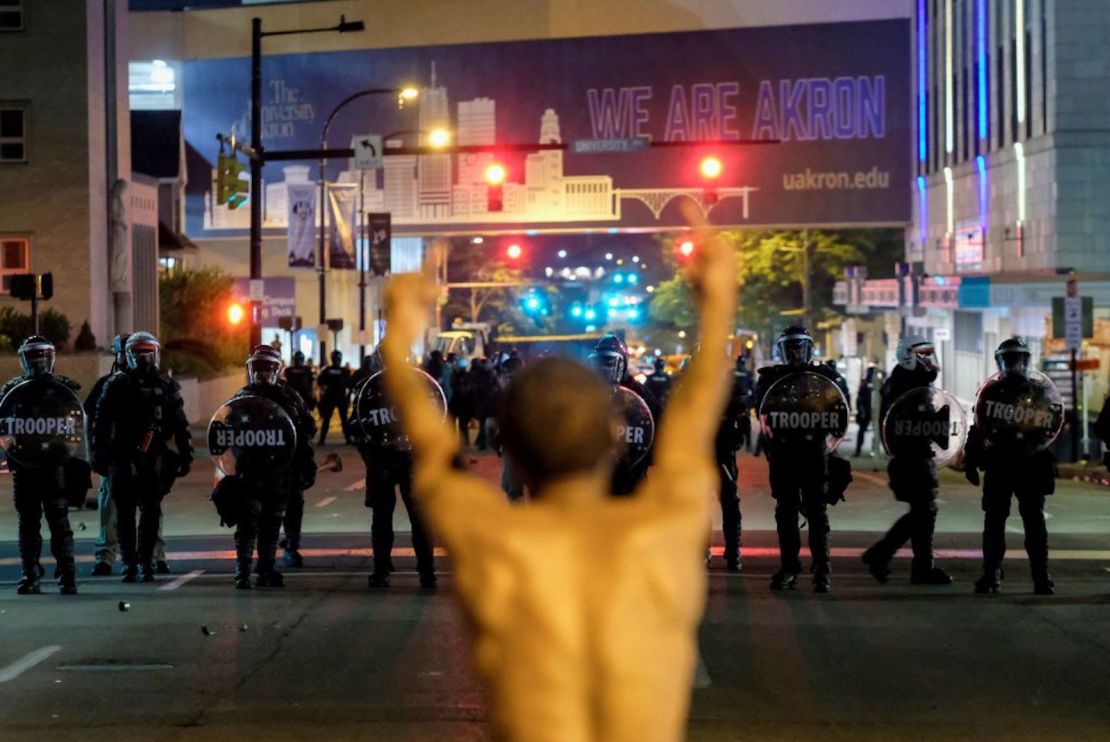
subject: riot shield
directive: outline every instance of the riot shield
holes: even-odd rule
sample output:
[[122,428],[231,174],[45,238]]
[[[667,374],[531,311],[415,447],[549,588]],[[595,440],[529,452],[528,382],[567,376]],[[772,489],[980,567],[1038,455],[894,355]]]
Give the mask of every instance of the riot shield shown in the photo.
[[775,444],[806,446],[820,445],[833,452],[847,431],[849,416],[849,407],[843,392],[831,379],[810,371],[800,371],[784,377],[772,384],[761,402],[759,416],[762,433]]
[[1029,377],[996,374],[987,379],[979,389],[975,407],[975,423],[983,438],[991,448],[1011,455],[1029,455],[1045,450],[1055,439],[1064,425],[1064,409],[1062,397],[1051,379],[1039,372],[1031,372]]
[[634,392],[624,387],[617,387],[613,398],[620,417],[618,432],[622,448],[619,466],[627,469],[640,464],[648,454],[653,443],[655,430],[655,423],[650,409],[644,400]]
[[85,416],[80,400],[70,388],[53,377],[47,376],[25,380],[12,388],[0,402],[0,445],[8,459],[19,465],[31,468],[48,468],[60,466],[72,456],[85,457]]
[[[384,371],[379,371],[362,383],[355,393],[354,418],[352,422],[361,431],[367,445],[373,448],[397,452],[411,452],[411,443],[398,422],[396,412],[386,393]],[[447,403],[443,392],[439,385],[430,375],[415,367],[406,367],[408,371],[417,375],[427,394],[428,399],[440,410],[443,418],[447,416]]]
[[962,405],[951,395],[943,390],[930,387],[919,387],[905,392],[891,404],[881,424],[881,433],[883,445],[887,453],[893,455],[932,458],[938,467],[947,465],[961,452],[966,441],[968,425],[968,417]]
[[208,448],[218,468],[223,474],[258,479],[269,479],[281,475],[292,463],[297,446],[297,433],[292,419],[278,403],[261,396],[247,395],[233,398],[220,407],[213,416],[208,429]]

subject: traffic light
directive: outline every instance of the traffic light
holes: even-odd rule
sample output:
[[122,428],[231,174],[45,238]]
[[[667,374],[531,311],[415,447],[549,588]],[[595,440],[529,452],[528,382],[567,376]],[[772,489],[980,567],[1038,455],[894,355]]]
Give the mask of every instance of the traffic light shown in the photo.
[[714,156],[709,156],[702,159],[699,166],[699,170],[704,183],[703,187],[702,198],[703,202],[707,205],[715,204],[718,200],[718,195],[715,184],[716,180],[720,177],[723,172],[723,165],[720,159]]
[[506,177],[506,170],[501,164],[493,163],[486,168],[484,175],[488,185],[487,192],[487,210],[490,212],[501,212],[503,209],[503,194],[502,185]]
[[240,178],[240,174],[246,170],[246,165],[238,162],[234,154],[229,155],[219,154],[218,158],[217,177],[217,203],[221,205],[226,204],[229,209],[236,209],[248,201],[249,184]]

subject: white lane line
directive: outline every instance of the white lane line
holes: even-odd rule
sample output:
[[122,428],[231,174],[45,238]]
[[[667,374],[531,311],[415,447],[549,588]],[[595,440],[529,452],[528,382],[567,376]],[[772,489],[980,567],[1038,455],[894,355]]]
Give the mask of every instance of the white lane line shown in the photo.
[[360,490],[365,488],[366,482],[365,478],[363,478],[345,487],[344,486],[344,491],[350,492]]
[[330,496],[322,499],[314,505],[316,506],[314,507],[321,508],[325,507],[338,499],[334,496]]
[[705,689],[710,687],[712,683],[711,679],[704,662],[700,649],[698,652],[696,671],[693,686],[696,689]]
[[8,682],[18,677],[25,672],[44,661],[63,648],[58,645],[49,645],[33,651],[0,670],[0,684]]
[[193,570],[157,588],[161,591],[171,591],[178,588],[203,574],[205,570]]

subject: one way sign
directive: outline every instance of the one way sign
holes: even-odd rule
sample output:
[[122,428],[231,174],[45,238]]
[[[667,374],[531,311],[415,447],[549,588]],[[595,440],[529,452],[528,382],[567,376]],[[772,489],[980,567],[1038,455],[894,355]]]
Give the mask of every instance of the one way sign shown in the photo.
[[360,170],[376,170],[382,168],[382,135],[368,134],[352,138],[352,148],[354,152],[356,168]]

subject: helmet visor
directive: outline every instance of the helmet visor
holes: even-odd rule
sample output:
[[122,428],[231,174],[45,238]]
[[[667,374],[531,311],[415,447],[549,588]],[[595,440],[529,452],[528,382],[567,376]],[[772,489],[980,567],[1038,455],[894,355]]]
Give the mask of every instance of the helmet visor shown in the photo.
[[996,361],[999,369],[1003,374],[1012,375],[1029,376],[1031,357],[1029,353],[1021,351],[1008,351],[996,353]]
[[24,374],[28,376],[42,376],[53,372],[55,360],[55,351],[52,347],[44,345],[42,346],[33,346],[20,352],[20,363]]
[[791,365],[806,365],[812,360],[813,346],[812,340],[800,337],[792,337],[780,340],[779,345],[780,352],[784,363]]
[[598,372],[602,378],[612,384],[619,384],[623,377],[625,369],[624,366],[624,360],[620,354],[612,352],[594,352],[589,357],[590,363]]
[[273,360],[265,359],[255,359],[253,358],[248,360],[247,365],[248,375],[250,383],[255,384],[267,384],[272,385],[277,383],[281,368],[281,364]]

